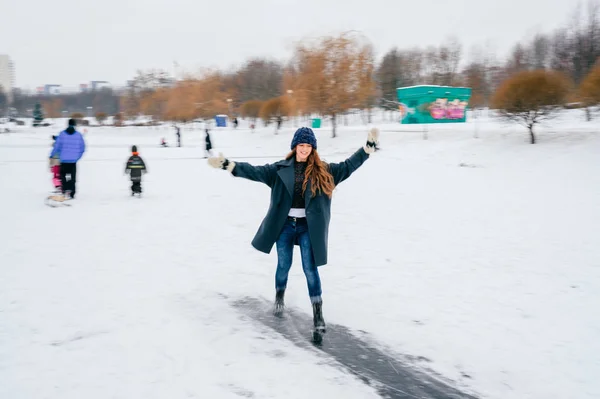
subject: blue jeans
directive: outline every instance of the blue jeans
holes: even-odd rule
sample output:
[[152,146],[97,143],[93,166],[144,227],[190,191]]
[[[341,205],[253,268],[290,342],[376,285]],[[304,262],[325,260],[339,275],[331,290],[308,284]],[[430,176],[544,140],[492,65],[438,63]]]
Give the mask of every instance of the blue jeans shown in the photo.
[[317,267],[316,267],[306,219],[302,218],[294,220],[288,218],[276,242],[278,261],[275,278],[276,290],[286,289],[289,271],[292,264],[294,245],[297,240],[300,247],[301,257],[303,269],[307,282],[309,295],[312,303],[321,302],[321,283]]

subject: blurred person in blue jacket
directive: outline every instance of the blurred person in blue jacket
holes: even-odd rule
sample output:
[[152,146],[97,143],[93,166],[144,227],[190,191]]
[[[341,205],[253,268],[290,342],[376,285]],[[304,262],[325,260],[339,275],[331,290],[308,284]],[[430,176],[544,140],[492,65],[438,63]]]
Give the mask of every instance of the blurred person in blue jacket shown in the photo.
[[75,197],[76,189],[76,164],[80,160],[86,149],[85,142],[81,133],[75,129],[76,123],[76,119],[69,119],[67,128],[58,135],[55,144],[49,158],[58,155],[60,160],[60,174],[62,185],[62,192],[65,197],[71,199]]

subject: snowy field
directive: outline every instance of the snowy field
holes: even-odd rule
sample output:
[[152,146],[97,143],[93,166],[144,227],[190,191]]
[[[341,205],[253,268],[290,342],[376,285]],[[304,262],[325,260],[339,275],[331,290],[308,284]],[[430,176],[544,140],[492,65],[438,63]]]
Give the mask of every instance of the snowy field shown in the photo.
[[[0,359],[0,399],[265,398],[375,398],[378,392],[317,350],[304,350],[246,318],[230,301],[248,296],[273,300],[276,253],[264,255],[249,244],[270,203],[268,187],[229,176],[226,172],[209,168],[203,157],[203,131],[182,130],[184,148],[159,148],[160,137],[175,143],[173,128],[87,128],[88,151],[78,166],[77,198],[69,208],[47,208],[42,201],[52,187],[47,158],[55,128],[24,127],[0,136]],[[584,121],[581,111],[573,111],[540,130],[538,145],[529,145],[525,129],[483,118],[474,123],[431,127],[426,141],[417,128],[381,122],[381,149],[335,191],[332,209],[329,264],[321,268],[325,320],[368,335],[373,342],[396,353],[430,359],[422,365],[477,397],[495,399],[583,399],[600,398],[600,123]],[[213,129],[213,147],[234,159],[260,164],[277,161],[287,153],[294,129],[291,125],[275,136],[271,127],[251,132],[242,125],[241,130]],[[328,161],[341,161],[365,142],[365,126],[340,126],[339,137],[331,140],[329,128],[317,129],[320,155]],[[131,144],[136,144],[148,167],[142,199],[131,198],[123,171]],[[297,251],[286,298],[287,305],[307,313],[311,309]]]

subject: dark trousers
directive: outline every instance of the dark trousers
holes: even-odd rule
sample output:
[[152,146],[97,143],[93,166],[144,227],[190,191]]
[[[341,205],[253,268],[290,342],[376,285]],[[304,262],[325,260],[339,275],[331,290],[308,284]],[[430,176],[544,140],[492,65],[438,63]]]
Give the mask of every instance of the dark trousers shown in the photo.
[[76,186],[76,163],[60,163],[60,175],[62,186],[62,190],[63,194],[70,190],[71,197],[75,198]]
[[140,193],[142,192],[141,183],[142,179],[141,176],[139,177],[131,177],[132,186],[131,187],[132,193]]

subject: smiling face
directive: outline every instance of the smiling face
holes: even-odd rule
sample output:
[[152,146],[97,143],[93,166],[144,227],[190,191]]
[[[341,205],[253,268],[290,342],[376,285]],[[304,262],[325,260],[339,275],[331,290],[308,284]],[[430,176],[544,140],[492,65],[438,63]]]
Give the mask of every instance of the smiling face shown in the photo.
[[302,143],[303,144],[298,144],[295,149],[296,149],[296,161],[301,162],[305,162],[312,151],[312,147],[310,144],[306,144]]

